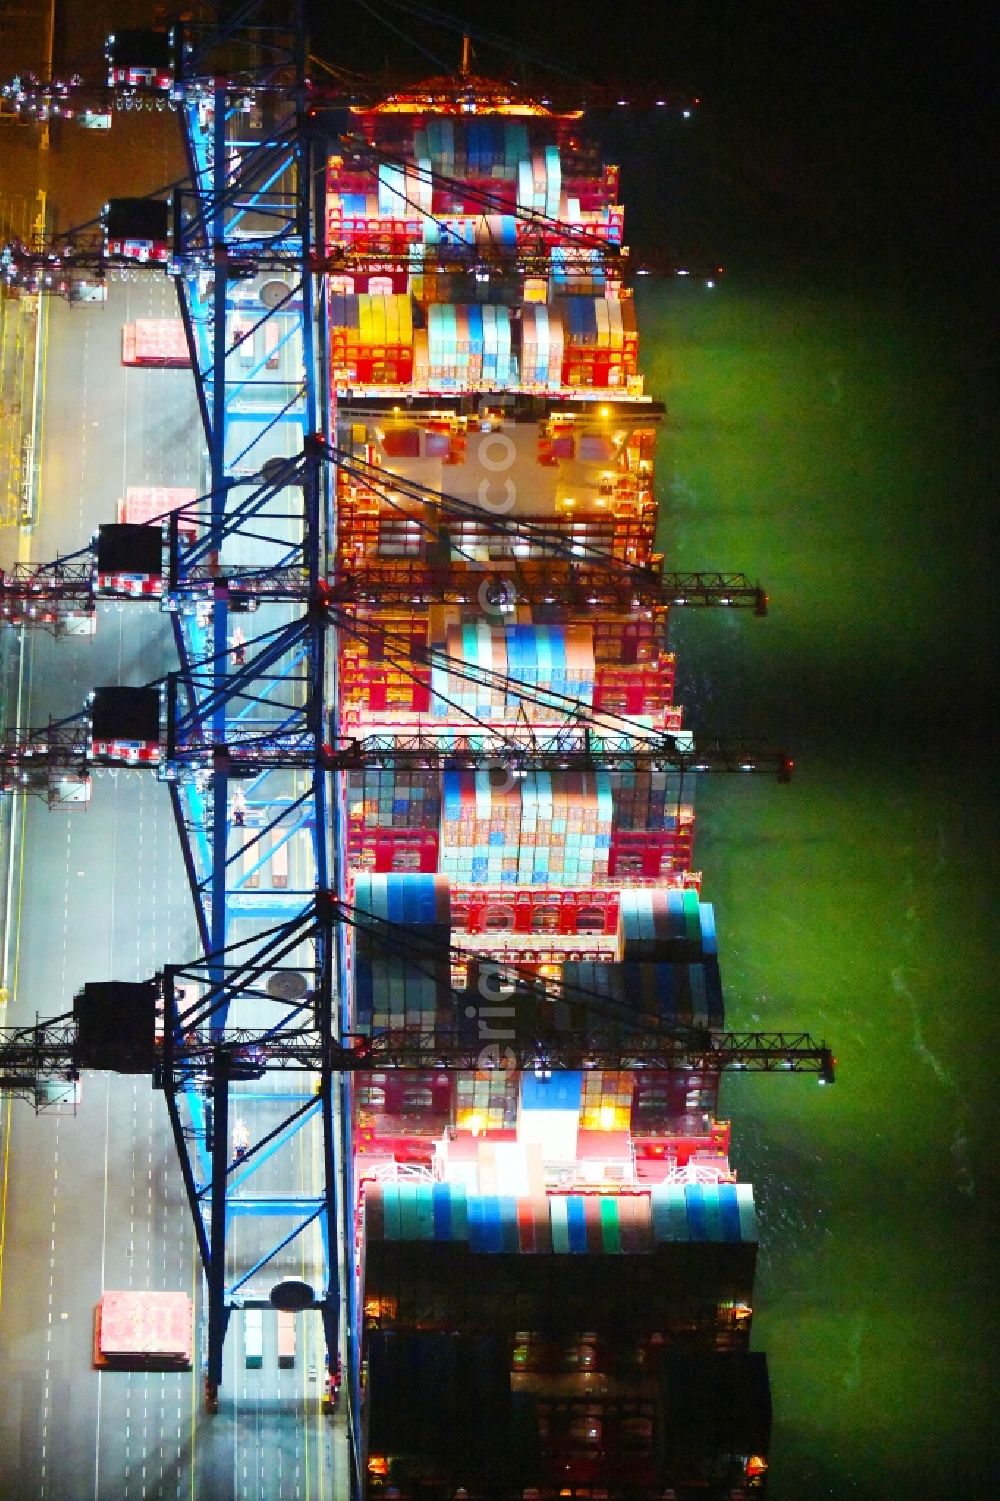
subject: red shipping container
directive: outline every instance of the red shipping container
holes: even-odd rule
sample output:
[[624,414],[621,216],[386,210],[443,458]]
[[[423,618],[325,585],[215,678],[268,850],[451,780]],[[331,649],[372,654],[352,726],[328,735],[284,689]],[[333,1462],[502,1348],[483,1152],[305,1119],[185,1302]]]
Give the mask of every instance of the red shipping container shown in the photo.
[[191,361],[182,321],[178,319],[141,319],[123,326],[122,363],[127,366],[144,366],[164,368],[190,368]]
[[101,1366],[189,1369],[192,1361],[193,1311],[190,1297],[186,1293],[143,1289],[139,1291],[105,1291],[97,1307],[95,1321],[94,1365]]
[[517,1200],[517,1214],[519,1249],[522,1253],[533,1253],[537,1250],[535,1231],[535,1219],[533,1201]]
[[373,830],[365,840],[365,844],[374,846],[375,859],[374,868],[376,872],[387,873],[398,871],[418,871],[422,873],[436,873],[438,864],[438,835],[434,832],[414,830]]
[[535,1243],[536,1250],[540,1252],[552,1252],[551,1221],[548,1197],[543,1195],[532,1196],[530,1201],[534,1221]]
[[384,1113],[388,1116],[399,1116],[407,1114],[424,1114],[436,1117],[446,1117],[450,1114],[452,1092],[450,1075],[442,1071],[387,1070],[385,1077],[385,1102]]
[[[169,486],[128,486],[125,498],[118,500],[118,522],[141,525],[151,524],[166,517],[168,513],[192,505],[198,496],[194,488]],[[193,516],[185,515],[178,518],[180,536],[193,540],[197,534],[198,522]]]
[[589,1194],[584,1197],[584,1218],[586,1238],[586,1244],[588,1252],[599,1253],[603,1252],[603,1233],[601,1217],[601,1195]]
[[636,873],[644,879],[656,879],[678,867],[684,869],[689,866],[692,852],[692,825],[686,824],[673,831],[616,830],[611,835],[609,852],[608,873],[610,879],[625,879]]

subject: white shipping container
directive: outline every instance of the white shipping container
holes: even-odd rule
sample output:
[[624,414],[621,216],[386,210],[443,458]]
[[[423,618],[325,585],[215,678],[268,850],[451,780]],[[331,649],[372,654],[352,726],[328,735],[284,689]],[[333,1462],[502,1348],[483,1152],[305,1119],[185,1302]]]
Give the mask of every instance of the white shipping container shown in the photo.
[[533,189],[532,168],[530,160],[521,160],[518,164],[518,180],[517,203],[518,209],[532,208],[534,196]]
[[244,1334],[245,1364],[248,1369],[261,1369],[263,1362],[263,1312],[258,1309],[246,1309],[244,1313]]
[[292,837],[286,837],[281,829],[276,829],[272,834],[273,845],[270,863],[270,869],[272,886],[276,889],[285,889],[288,884],[289,860],[289,847]]
[[546,146],[545,155],[546,181],[545,188],[545,212],[550,217],[558,217],[560,205],[561,187],[561,168],[559,147],[555,145]]
[[250,368],[254,363],[254,340],[252,334],[252,326],[249,320],[239,313],[235,313],[232,320],[232,342],[234,346],[240,341],[236,351],[240,364],[245,368]]

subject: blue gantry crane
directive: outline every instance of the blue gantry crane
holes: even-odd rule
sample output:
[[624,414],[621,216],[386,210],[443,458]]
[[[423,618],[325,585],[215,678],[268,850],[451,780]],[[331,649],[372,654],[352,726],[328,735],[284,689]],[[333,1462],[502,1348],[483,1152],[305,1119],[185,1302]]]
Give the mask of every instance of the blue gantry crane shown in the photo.
[[[97,229],[49,245],[7,247],[0,271],[11,285],[72,295],[82,279],[101,287],[109,265],[161,266],[173,277],[193,371],[207,463],[195,534],[172,515],[162,572],[150,589],[170,613],[179,665],[166,686],[99,693],[87,714],[6,741],[7,788],[44,791],[52,806],[86,798],[90,778],[80,758],[114,759],[123,744],[146,747],[136,760],[158,765],[167,782],[203,952],[198,981],[164,990],[165,1061],[159,1071],[194,1220],[207,1288],[206,1399],[216,1406],[229,1314],[254,1295],[248,1284],[316,1225],[303,1298],[321,1311],[331,1368],[341,1344],[341,1282],[337,1259],[336,1076],[324,1070],[315,1089],[268,1089],[262,1071],[216,1047],[199,1070],[172,1068],[172,1040],[195,1031],[219,1045],[234,1026],[250,1026],[273,1045],[308,1012],[323,1054],[340,1031],[337,940],[331,924],[312,921],[318,893],[339,890],[338,816],[319,757],[333,684],[326,648],[329,621],[320,603],[331,524],[328,466],[316,435],[330,432],[327,386],[318,367],[324,309],[313,293],[316,280],[314,135],[303,129],[306,84],[303,6],[276,9],[252,0],[216,26],[178,25],[169,36],[127,32],[110,42],[108,86],[118,100],[172,106],[181,126],[189,176],[169,197],[113,201]],[[130,598],[135,577],[156,577],[147,528],[111,527],[92,551],[39,568],[22,568],[2,580],[7,619],[55,630],[92,628],[97,598]],[[272,1228],[250,1266],[226,1272],[233,1224],[249,1216]],[[316,1152],[315,1188],[301,1189],[295,1165]],[[262,887],[260,871],[281,863],[285,878]],[[166,755],[153,749],[163,721],[167,728]]]
[[[301,5],[286,26],[270,25],[265,8],[247,4],[217,31],[184,31],[175,38],[173,96],[178,106],[191,181],[174,194],[171,264],[192,362],[208,460],[207,517],[197,540],[182,539],[176,525],[169,593],[180,668],[170,687],[168,763],[185,748],[198,748],[169,786],[205,953],[204,998],[199,1012],[166,1019],[165,1036],[203,1026],[221,1042],[232,1020],[258,1026],[270,1038],[299,1025],[307,1003],[325,1046],[338,1034],[329,928],[310,921],[318,891],[337,889],[336,814],[318,758],[329,688],[325,621],[318,607],[329,523],[328,475],[313,436],[330,424],[316,353],[318,328],[313,271],[313,137],[299,126],[305,110],[305,31]],[[256,1131],[254,1084],[219,1058],[203,1078],[184,1073],[176,1089],[168,1044],[162,1080],[202,1253],[207,1287],[206,1399],[217,1402],[227,1324],[249,1281],[315,1223],[320,1227],[320,1286],[303,1295],[320,1305],[331,1364],[340,1345],[335,1078],[321,1071],[316,1094],[267,1092],[266,1122]],[[239,1215],[274,1223],[274,1239],[250,1267],[227,1276],[230,1227]],[[278,894],[253,888],[269,842],[271,862],[291,843],[302,853],[302,874]],[[238,628],[240,599],[233,581],[282,580],[281,596],[261,602],[249,642]],[[298,1189],[292,1154],[318,1131],[320,1167],[316,1191]],[[268,1163],[272,1170],[266,1191],[255,1190]],[[237,1109],[241,1112],[236,1164],[233,1145]],[[229,956],[240,944],[236,984]]]

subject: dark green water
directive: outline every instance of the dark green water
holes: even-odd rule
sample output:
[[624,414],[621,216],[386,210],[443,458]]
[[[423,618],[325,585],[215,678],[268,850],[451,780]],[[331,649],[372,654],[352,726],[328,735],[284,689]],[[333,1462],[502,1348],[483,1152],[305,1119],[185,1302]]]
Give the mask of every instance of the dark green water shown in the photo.
[[693,725],[762,736],[797,756],[792,786],[736,776],[700,779],[696,860],[717,909],[728,1015],[732,1025],[802,1026],[834,1044],[839,1078],[833,1090],[791,1076],[728,1078],[723,1106],[734,1122],[735,1164],[756,1186],[763,1232],[753,1341],[769,1353],[776,1418],[771,1501],[813,1497],[936,1498],[995,1495],[990,1395],[994,1374],[989,1251],[996,1183],[994,1080],[996,821],[984,730],[990,683],[987,601],[991,496],[985,466],[991,400],[979,323],[949,288],[938,298],[920,278],[888,290],[879,279],[784,269],[780,282],[736,275],[714,294],[684,285],[643,291],[640,305],[648,388],[665,395],[670,409],[658,467],[668,568],[737,567],[763,579],[773,599],[769,619],[694,611],[674,615],[681,700]]

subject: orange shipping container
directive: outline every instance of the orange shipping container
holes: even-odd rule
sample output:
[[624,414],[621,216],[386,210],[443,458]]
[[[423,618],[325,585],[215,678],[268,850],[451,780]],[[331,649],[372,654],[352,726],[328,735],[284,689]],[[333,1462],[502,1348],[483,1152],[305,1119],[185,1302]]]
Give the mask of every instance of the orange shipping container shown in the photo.
[[294,1366],[296,1351],[296,1325],[294,1312],[287,1310],[279,1310],[277,1315],[278,1325],[277,1337],[278,1351],[278,1365],[282,1368],[290,1368]]

